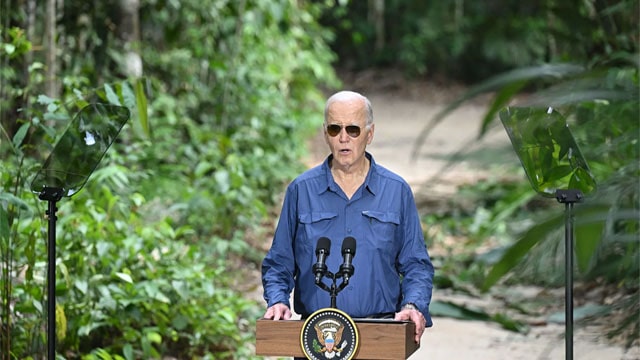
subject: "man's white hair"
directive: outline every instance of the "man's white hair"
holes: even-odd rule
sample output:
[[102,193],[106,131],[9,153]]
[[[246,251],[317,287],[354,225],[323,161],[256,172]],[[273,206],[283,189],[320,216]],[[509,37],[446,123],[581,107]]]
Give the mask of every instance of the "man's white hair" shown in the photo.
[[373,123],[374,119],[373,114],[373,109],[371,103],[368,98],[357,92],[345,90],[344,91],[340,91],[334,94],[327,99],[324,112],[324,117],[325,125],[327,121],[329,107],[335,102],[348,101],[356,100],[360,100],[364,101],[365,105],[366,115],[366,125],[369,126]]

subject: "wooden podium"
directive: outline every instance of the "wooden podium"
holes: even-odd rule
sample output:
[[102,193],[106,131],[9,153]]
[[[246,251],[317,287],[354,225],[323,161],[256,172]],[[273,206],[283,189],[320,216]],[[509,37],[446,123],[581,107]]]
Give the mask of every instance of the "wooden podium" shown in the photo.
[[[391,320],[371,319],[354,319],[359,335],[359,346],[353,359],[406,359],[418,349],[419,345],[414,342],[415,326],[412,322],[400,322]],[[256,355],[267,356],[305,357],[300,342],[301,332],[305,321],[299,320],[279,320],[279,321],[260,319],[256,321]]]

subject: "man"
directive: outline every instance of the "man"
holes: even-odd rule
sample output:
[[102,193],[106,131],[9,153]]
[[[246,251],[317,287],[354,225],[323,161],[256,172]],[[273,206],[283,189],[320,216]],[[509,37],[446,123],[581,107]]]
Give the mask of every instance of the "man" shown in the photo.
[[373,111],[369,99],[355,92],[341,91],[331,96],[325,106],[324,137],[331,153],[322,164],[303,173],[288,186],[272,246],[262,263],[262,278],[267,309],[263,318],[276,320],[292,318],[288,297],[294,288],[294,310],[304,318],[320,309],[330,307],[330,294],[315,284],[316,242],[323,237],[331,239],[330,256],[326,257],[327,270],[337,273],[343,261],[340,250],[343,239],[353,237],[357,242],[357,250],[352,262],[355,271],[346,287],[336,296],[336,307],[354,318],[387,317],[397,320],[410,320],[416,324],[415,340],[417,344],[426,327],[432,326],[428,308],[431,300],[434,269],[426,248],[417,210],[410,187],[402,178],[377,164],[365,148],[372,142],[374,134]]

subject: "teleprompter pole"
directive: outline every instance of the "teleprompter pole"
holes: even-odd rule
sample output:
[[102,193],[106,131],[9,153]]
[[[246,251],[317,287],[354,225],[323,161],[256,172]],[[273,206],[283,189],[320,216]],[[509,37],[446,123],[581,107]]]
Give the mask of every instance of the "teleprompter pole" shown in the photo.
[[56,277],[56,222],[57,218],[56,213],[57,210],[55,201],[49,201],[47,214],[48,216],[48,239],[48,252],[47,291],[48,295],[47,300],[47,350],[47,359],[51,360],[55,359],[56,335],[56,319],[55,315],[56,309],[56,297],[55,293],[56,287],[55,281]]
[[57,209],[56,205],[63,195],[63,189],[49,187],[45,187],[39,195],[40,200],[48,200],[48,209],[46,213],[48,221],[48,247],[47,286],[47,360],[54,360],[56,357],[56,316],[56,297],[55,293],[56,289],[56,231]]
[[574,250],[573,227],[573,205],[578,202],[582,201],[584,195],[578,190],[556,190],[556,197],[557,201],[565,204],[565,360],[573,360],[573,254]]

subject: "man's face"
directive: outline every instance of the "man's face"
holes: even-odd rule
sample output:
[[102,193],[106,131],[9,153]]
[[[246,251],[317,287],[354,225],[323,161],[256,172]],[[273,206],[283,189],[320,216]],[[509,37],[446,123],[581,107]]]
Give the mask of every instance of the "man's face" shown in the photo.
[[[325,140],[329,146],[334,159],[334,165],[347,168],[356,163],[364,157],[366,146],[372,142],[374,131],[373,123],[369,128],[365,127],[366,123],[365,101],[358,99],[345,101],[337,101],[331,104],[328,110],[327,117],[327,124],[325,124],[324,132]],[[339,132],[333,136],[332,128],[337,129],[336,125],[340,127]],[[359,135],[355,137],[356,128],[349,126],[355,126],[359,127]]]

